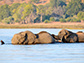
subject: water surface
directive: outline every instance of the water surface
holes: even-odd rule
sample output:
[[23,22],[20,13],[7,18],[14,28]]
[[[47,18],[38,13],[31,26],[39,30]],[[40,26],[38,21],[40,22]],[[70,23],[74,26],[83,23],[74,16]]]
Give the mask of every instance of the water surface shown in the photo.
[[[0,63],[84,63],[84,43],[63,43],[49,44],[45,44],[29,45],[13,45],[11,44],[11,40],[14,34],[24,31],[28,30],[31,31],[36,34],[37,33],[39,33],[41,31],[46,31],[52,34],[53,34],[57,35],[58,33],[61,29],[0,29],[0,40],[2,40],[7,44],[3,45],[0,45]],[[76,33],[78,31],[83,31],[84,33],[84,30],[69,30],[74,32]]]

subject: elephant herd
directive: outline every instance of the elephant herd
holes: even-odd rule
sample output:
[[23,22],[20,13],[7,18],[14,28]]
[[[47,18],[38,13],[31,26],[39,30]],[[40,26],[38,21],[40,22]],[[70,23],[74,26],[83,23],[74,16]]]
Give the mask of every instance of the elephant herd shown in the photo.
[[12,44],[17,45],[15,44],[22,45],[26,45],[39,44],[43,44],[56,43],[77,43],[84,42],[84,33],[81,31],[80,31],[76,33],[74,33],[68,30],[65,29],[61,30],[58,34],[58,35],[51,34],[45,31],[42,31],[37,34],[35,34],[30,31],[26,31],[15,34],[12,39]]

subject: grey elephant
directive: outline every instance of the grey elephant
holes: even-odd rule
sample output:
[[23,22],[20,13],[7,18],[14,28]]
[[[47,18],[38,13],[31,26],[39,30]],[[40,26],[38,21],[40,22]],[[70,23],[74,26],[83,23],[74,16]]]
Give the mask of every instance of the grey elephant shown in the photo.
[[41,44],[54,43],[55,41],[55,40],[48,32],[44,31],[41,32],[37,34],[34,34],[30,31],[24,31],[26,32],[21,32],[17,34],[14,35],[12,39],[12,44],[19,44],[26,45],[37,44]]
[[67,43],[73,43],[78,42],[78,35],[77,34],[67,30],[63,29],[58,33],[58,36],[57,36],[59,40],[62,40],[62,42]]

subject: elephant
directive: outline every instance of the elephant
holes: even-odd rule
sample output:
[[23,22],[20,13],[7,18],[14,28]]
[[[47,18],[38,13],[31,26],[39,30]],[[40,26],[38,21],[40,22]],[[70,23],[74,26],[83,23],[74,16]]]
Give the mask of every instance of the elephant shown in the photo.
[[62,39],[61,41],[60,39],[57,35],[53,34],[50,35],[55,39],[56,43],[62,43]]
[[49,33],[45,31],[41,31],[40,33],[36,34],[34,34],[30,31],[24,31],[26,32],[21,32],[14,35],[12,39],[12,44],[26,45],[37,44],[43,44],[54,43],[55,41],[55,40],[51,35],[50,33],[49,35]]
[[14,35],[12,39],[12,44],[22,44],[26,45],[29,44],[33,44],[36,38],[36,35],[34,34],[30,31],[24,31],[26,32],[21,32],[17,34]]
[[77,34],[67,30],[63,29],[58,33],[58,37],[61,41],[62,39],[62,42],[67,43],[74,43],[78,41],[78,35]]
[[76,34],[78,35],[78,42],[84,42],[84,33],[82,31],[78,31]]
[[46,44],[51,43],[55,43],[55,39],[51,36],[51,34],[45,31],[42,31],[37,34],[35,35],[37,35],[37,39],[36,39],[35,43]]

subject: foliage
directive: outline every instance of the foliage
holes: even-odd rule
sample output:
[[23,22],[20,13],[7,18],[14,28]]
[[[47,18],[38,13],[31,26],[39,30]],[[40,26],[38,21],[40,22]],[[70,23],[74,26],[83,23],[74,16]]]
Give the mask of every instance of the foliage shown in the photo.
[[50,6],[54,8],[56,7],[57,8],[59,6],[63,7],[65,5],[66,7],[66,3],[62,0],[50,0]]
[[22,19],[23,19],[27,16],[29,16],[31,12],[34,12],[34,8],[33,4],[30,4],[30,3],[24,7],[24,11],[22,12],[23,14]]
[[31,0],[32,2],[37,3],[41,0]]
[[55,21],[54,17],[50,17],[50,21]]
[[60,22],[66,22],[66,21],[63,17],[62,19],[61,17]]
[[76,18],[75,19],[74,17],[73,22],[81,22],[81,20]]
[[49,20],[50,19],[50,15],[44,15],[42,20],[44,23],[45,20]]
[[80,20],[84,19],[84,12],[80,11],[77,15],[79,19],[82,19]]
[[2,21],[2,22],[7,24],[11,24],[9,23],[12,22],[14,20],[12,16],[11,16],[7,18],[4,18]]
[[59,19],[54,20],[57,21],[59,21]]
[[69,21],[71,22],[81,22],[81,20],[76,18],[74,18]]
[[77,15],[79,11],[83,10],[82,9],[81,0],[71,0],[71,2],[68,2],[70,3],[66,6],[67,12],[65,13],[71,16],[72,15]]
[[50,21],[49,20],[45,20],[44,23],[50,23]]
[[71,21],[71,18],[67,18],[66,21],[69,22]]
[[43,16],[45,14],[45,10],[44,6],[40,5],[36,8],[36,12],[38,16],[40,13],[40,22],[42,22]]
[[10,10],[9,5],[5,4],[6,5],[1,5],[0,8],[0,21],[3,20],[3,19],[8,17],[12,15],[11,14]]
[[[60,20],[62,22],[68,22],[66,21],[71,22],[80,22],[80,20],[84,20],[84,3],[81,2],[81,0],[72,0],[68,3],[70,4],[66,4],[66,0],[50,0],[50,3],[45,4],[47,5],[42,5],[36,6],[33,4],[31,3],[34,2],[34,3],[38,3],[41,1],[39,0],[31,0],[32,2],[28,3],[14,3],[11,5],[6,5],[8,4],[2,5],[0,7],[0,22],[6,23],[17,22],[22,22],[24,21],[26,23],[34,23],[39,22],[37,23],[43,22],[47,23],[53,21],[58,21]],[[57,17],[60,19],[53,19]]]
[[20,3],[13,3],[10,7],[11,15],[13,15],[15,11],[18,7],[19,5],[20,7]]

